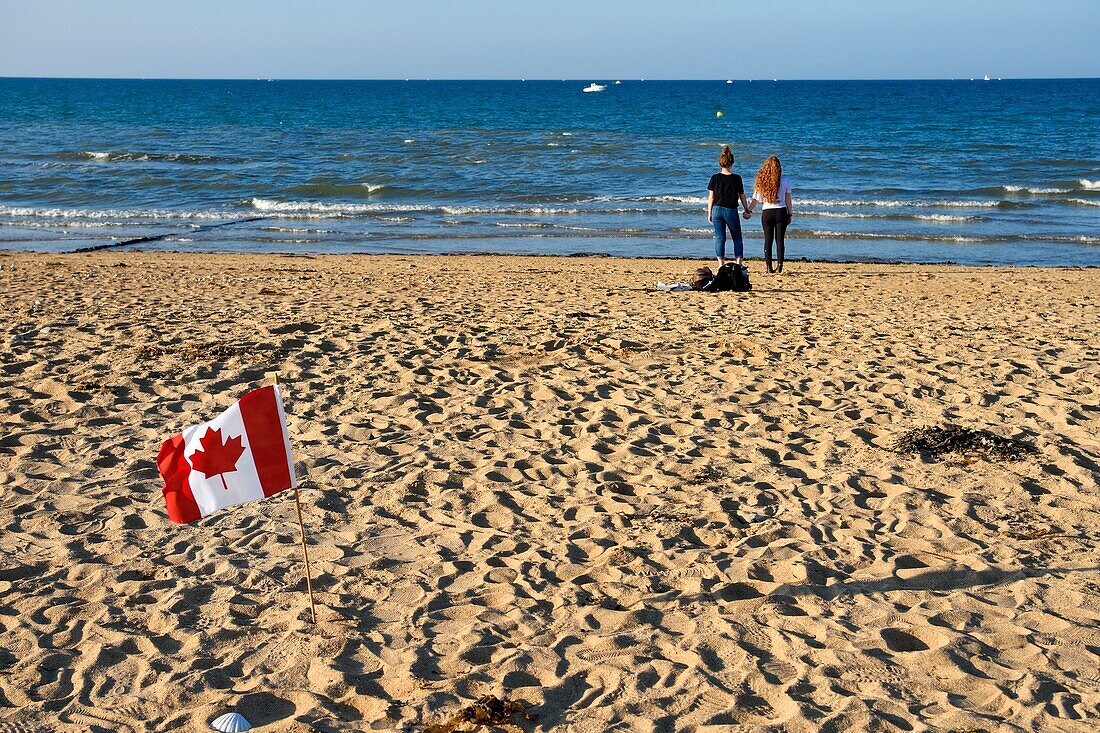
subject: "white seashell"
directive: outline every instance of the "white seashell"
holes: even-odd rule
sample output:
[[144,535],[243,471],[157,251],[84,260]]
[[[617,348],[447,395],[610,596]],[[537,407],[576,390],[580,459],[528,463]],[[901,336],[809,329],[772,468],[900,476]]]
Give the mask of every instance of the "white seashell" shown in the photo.
[[247,731],[251,729],[250,723],[241,715],[235,712],[222,714],[210,723],[211,727],[223,733],[232,733],[242,731]]

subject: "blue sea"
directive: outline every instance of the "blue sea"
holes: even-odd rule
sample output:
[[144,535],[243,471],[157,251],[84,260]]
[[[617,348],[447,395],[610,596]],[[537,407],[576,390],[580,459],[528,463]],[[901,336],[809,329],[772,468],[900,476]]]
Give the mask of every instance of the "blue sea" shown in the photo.
[[[121,249],[196,251],[426,253],[464,252],[599,253],[628,256],[710,256],[714,248],[704,212],[706,189],[721,144],[730,144],[748,186],[765,156],[778,154],[794,189],[795,217],[787,241],[787,258],[1025,265],[1100,265],[1100,80],[810,81],[737,80],[701,81],[605,80],[539,81],[283,81],[61,80],[0,78],[0,249],[64,252],[137,240]],[[744,224],[747,253],[760,257],[762,241],[758,217]],[[607,86],[601,93],[582,92],[591,81]]]

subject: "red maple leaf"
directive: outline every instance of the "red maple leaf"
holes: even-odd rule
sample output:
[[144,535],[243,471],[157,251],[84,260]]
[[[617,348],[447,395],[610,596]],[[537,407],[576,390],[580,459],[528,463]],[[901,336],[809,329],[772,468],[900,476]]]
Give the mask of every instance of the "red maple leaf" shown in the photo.
[[196,450],[190,457],[191,464],[195,470],[204,474],[208,478],[215,475],[220,475],[225,490],[229,490],[224,477],[225,473],[236,471],[236,464],[243,453],[242,436],[231,437],[223,443],[220,429],[215,430],[208,427],[206,433],[199,439],[203,450]]

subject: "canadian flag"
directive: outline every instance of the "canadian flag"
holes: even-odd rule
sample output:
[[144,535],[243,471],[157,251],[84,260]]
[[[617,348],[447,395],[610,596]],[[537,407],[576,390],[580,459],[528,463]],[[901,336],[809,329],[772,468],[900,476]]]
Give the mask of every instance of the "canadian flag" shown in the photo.
[[268,386],[250,392],[213,420],[189,428],[163,443],[157,458],[158,469],[165,483],[163,490],[169,518],[175,523],[188,523],[209,515],[215,511],[246,502],[260,500],[296,485],[293,462],[279,386]]

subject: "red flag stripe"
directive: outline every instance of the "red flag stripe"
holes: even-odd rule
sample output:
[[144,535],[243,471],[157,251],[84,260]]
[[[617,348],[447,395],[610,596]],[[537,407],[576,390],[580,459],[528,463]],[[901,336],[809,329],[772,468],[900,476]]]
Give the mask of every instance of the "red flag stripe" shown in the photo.
[[192,494],[189,482],[190,466],[184,456],[184,443],[182,435],[177,435],[164,442],[157,459],[158,470],[165,482],[163,492],[166,503],[168,516],[173,522],[182,524],[198,520],[202,517],[199,508]]
[[278,398],[274,387],[268,386],[250,392],[240,400],[240,411],[262,490],[267,497],[293,486],[290,465],[289,447],[285,432],[285,421],[280,409]]

